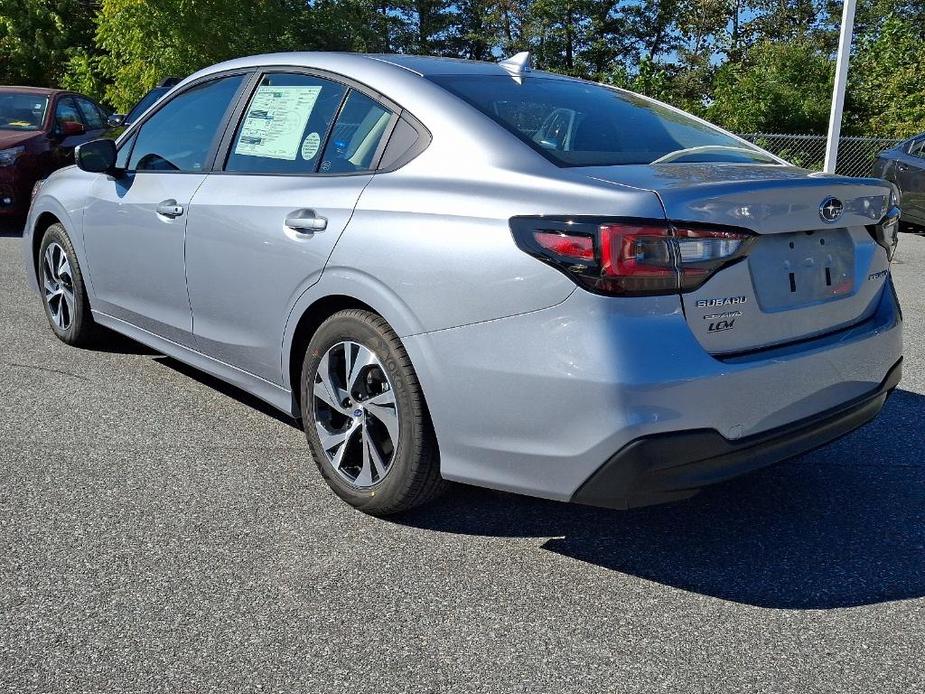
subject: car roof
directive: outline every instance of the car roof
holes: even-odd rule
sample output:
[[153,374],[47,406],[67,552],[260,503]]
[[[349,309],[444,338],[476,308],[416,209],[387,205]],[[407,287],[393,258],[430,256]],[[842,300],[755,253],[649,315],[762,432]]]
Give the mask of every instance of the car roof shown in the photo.
[[[422,76],[449,75],[464,75],[509,76],[508,72],[497,62],[478,61],[455,58],[439,57],[404,54],[360,54],[364,58],[380,61],[415,72]],[[567,79],[566,77],[557,74],[534,71],[538,75]]]
[[25,86],[0,85],[0,91],[9,92],[41,95],[50,96],[61,93],[70,93],[65,90],[50,88],[48,88]]
[[[413,73],[418,76],[425,77],[440,75],[464,75],[511,76],[498,62],[492,62],[406,54],[372,54],[337,52],[315,52],[303,51],[255,55],[231,60],[205,68],[183,82],[208,74],[234,68],[282,65],[290,65],[339,71],[356,78],[354,71],[364,74],[377,68],[387,68],[394,72]],[[532,75],[565,80],[572,79],[566,76],[534,70]]]

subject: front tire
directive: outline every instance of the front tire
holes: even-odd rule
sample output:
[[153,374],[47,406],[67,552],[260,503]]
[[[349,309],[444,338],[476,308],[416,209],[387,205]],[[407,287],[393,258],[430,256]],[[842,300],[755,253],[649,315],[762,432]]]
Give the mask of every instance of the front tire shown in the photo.
[[409,358],[396,334],[381,317],[368,311],[351,309],[335,313],[319,327],[308,345],[302,368],[301,395],[304,429],[314,458],[322,475],[334,492],[350,505],[371,515],[387,515],[401,512],[428,502],[442,492],[446,485],[440,476],[437,446],[421,390]]
[[56,223],[48,227],[41,242],[38,259],[38,280],[43,297],[46,316],[55,335],[64,342],[73,346],[84,347],[91,346],[98,337],[99,329],[93,320],[82,274],[73,245],[63,225]]

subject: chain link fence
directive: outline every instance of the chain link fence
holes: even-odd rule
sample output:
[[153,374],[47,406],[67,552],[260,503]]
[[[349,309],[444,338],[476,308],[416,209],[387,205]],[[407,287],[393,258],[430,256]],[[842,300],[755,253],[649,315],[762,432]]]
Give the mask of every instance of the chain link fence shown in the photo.
[[[812,170],[822,170],[824,162],[827,137],[820,135],[808,135],[748,133],[739,136],[795,165]],[[896,139],[869,137],[840,137],[836,173],[849,176],[863,177],[871,174],[872,166],[879,152],[889,148],[901,141]]]

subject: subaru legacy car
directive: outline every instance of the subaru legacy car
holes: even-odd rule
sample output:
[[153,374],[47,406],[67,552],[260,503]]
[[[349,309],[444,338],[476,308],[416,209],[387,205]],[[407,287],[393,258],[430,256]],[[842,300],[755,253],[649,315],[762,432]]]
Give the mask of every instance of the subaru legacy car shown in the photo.
[[107,112],[98,104],[86,96],[59,90],[41,88],[0,86],[0,216],[24,216],[28,210],[31,190],[36,182],[56,169],[73,163],[74,146],[102,136],[106,129]]
[[114,141],[100,140],[79,147],[76,165],[51,175],[34,198],[23,242],[24,264],[55,334],[69,345],[93,345],[109,328],[231,383],[301,420],[320,473],[339,497],[372,515],[399,512],[430,500],[452,480],[552,499],[621,508],[685,499],[702,487],[806,451],[845,434],[876,416],[901,377],[901,313],[889,275],[900,211],[890,182],[816,174],[793,166],[691,115],[630,92],[532,69],[524,53],[497,64],[410,56],[291,52],[238,59],[205,69],[184,80]]

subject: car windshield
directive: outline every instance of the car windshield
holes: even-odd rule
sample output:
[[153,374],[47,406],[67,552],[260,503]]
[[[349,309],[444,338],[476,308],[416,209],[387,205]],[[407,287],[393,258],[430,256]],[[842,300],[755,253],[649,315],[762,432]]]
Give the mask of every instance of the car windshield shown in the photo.
[[518,82],[507,76],[440,75],[430,79],[490,117],[529,145],[560,166],[586,166],[648,164],[661,160],[685,163],[702,162],[777,163],[774,159],[744,142],[692,117],[634,94],[589,82],[530,76]]
[[40,130],[43,125],[48,104],[48,98],[43,95],[38,95],[20,92],[8,92],[0,91],[0,129],[27,131]]
[[125,119],[125,123],[132,123],[154,103],[170,89],[169,87],[155,87],[144,96],[131,110],[127,115]]

